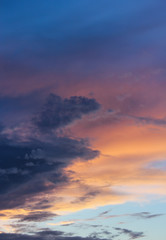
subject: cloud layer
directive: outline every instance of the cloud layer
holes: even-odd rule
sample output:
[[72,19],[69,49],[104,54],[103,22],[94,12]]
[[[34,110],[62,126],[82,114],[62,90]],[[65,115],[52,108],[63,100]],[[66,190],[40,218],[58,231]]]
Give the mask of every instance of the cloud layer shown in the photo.
[[[90,99],[83,97],[72,97],[69,99],[62,100],[61,97],[52,94],[48,98],[46,105],[44,105],[44,111],[41,112],[40,117],[40,122],[35,122],[42,132],[35,137],[34,138],[33,133],[36,128],[35,126],[28,131],[32,131],[25,141],[20,140],[18,136],[17,141],[10,133],[10,140],[9,136],[2,133],[4,129],[3,127],[1,131],[0,148],[0,180],[1,188],[0,192],[1,196],[0,201],[1,209],[14,208],[20,206],[25,203],[28,199],[36,196],[36,194],[41,194],[55,190],[58,184],[66,184],[70,181],[64,172],[63,169],[71,164],[75,160],[81,159],[86,161],[94,158],[99,155],[99,151],[91,149],[88,145],[87,140],[70,137],[59,137],[54,134],[46,135],[48,136],[43,135],[43,131],[54,128],[59,128],[77,119],[81,118],[82,115],[90,113],[99,108],[99,104],[94,99]],[[41,203],[41,208],[43,207]]]

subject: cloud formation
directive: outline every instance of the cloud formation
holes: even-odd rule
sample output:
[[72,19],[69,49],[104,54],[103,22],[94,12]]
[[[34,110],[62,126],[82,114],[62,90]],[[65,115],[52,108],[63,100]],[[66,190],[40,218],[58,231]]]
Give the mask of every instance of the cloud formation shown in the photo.
[[118,231],[122,234],[125,234],[129,236],[131,240],[132,239],[135,239],[144,237],[144,233],[142,232],[135,232],[127,229],[121,228],[116,228],[114,229]]
[[152,214],[148,212],[139,212],[141,213],[130,214],[130,216],[136,217],[144,219],[150,219],[162,216],[165,214]]
[[[57,185],[66,184],[70,181],[63,169],[73,163],[73,161],[80,159],[86,161],[99,156],[99,151],[91,149],[87,141],[82,138],[66,137],[49,134],[45,137],[42,131],[36,135],[33,134],[35,128],[33,127],[29,129],[29,134],[23,142],[18,135],[17,139],[14,134],[13,136],[11,131],[10,136],[3,134],[4,127],[1,127],[0,142],[0,183],[1,187],[0,192],[0,209],[14,208],[23,205],[30,197],[32,198],[39,194],[50,192],[56,189]],[[99,108],[99,105],[95,99],[88,99],[84,97],[70,97],[72,98],[62,100],[61,97],[51,94],[48,98],[43,111],[39,114],[40,118],[40,122],[36,123],[40,129],[50,129],[64,126],[85,114],[87,114]],[[43,199],[38,205],[37,209],[49,207],[49,203]],[[35,214],[34,218],[38,216]]]
[[[94,240],[94,238],[95,237],[90,237],[72,236],[68,235],[63,232],[59,231],[43,230],[45,231],[38,232],[32,235],[20,234],[14,234],[0,233],[0,240],[34,240]],[[105,240],[107,239],[101,238],[95,238],[97,240]]]
[[[43,192],[51,190],[56,187],[57,184],[67,183],[67,176],[63,172],[63,168],[67,166],[72,163],[74,159],[80,159],[89,160],[94,158],[98,156],[99,152],[97,150],[93,150],[89,148],[84,140],[78,140],[67,138],[55,138],[54,143],[42,142],[29,142],[25,144],[17,143],[18,144],[10,143],[0,143],[1,156],[0,161],[1,166],[0,171],[0,182],[1,186],[0,195],[1,193],[0,203],[1,209],[16,207],[18,205],[22,204],[25,196],[30,194],[34,195],[40,192]],[[51,183],[46,186],[47,182]],[[18,197],[15,196],[18,194]]]
[[74,120],[79,119],[84,115],[88,114],[95,111],[99,109],[100,105],[99,104],[95,99],[78,96],[73,96],[69,98],[62,99],[61,97],[54,94],[50,94],[42,110],[33,120],[37,127],[42,131],[46,131],[46,132],[53,129],[57,129],[61,127],[63,127],[73,122]]
[[50,212],[42,211],[35,211],[37,212],[32,212],[27,215],[16,215],[12,217],[14,218],[18,218],[19,220],[19,222],[25,222],[23,221],[30,222],[42,222],[48,220],[49,220],[54,217],[58,216],[59,215]]

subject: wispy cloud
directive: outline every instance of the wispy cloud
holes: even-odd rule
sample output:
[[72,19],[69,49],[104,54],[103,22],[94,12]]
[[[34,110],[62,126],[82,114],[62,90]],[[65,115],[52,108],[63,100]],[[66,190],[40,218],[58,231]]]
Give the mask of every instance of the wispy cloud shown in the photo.
[[116,228],[114,229],[120,232],[120,234],[124,234],[129,236],[131,240],[132,239],[135,239],[145,237],[144,233],[142,232],[135,232],[127,229],[121,228]]

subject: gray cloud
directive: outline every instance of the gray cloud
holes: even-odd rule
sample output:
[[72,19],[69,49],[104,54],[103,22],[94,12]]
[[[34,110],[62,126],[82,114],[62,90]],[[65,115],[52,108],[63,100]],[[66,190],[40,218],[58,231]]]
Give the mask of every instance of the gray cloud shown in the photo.
[[141,213],[136,213],[131,215],[131,216],[145,219],[149,219],[159,217],[164,215],[166,214],[152,214],[148,212],[139,212]]
[[[126,217],[133,217],[143,219],[149,219],[158,217],[166,215],[164,214],[153,214],[149,212],[137,212],[139,213],[127,214],[129,213],[117,215],[106,215],[101,213],[98,217],[107,219],[111,218]],[[107,214],[107,211],[106,212]]]
[[33,121],[38,128],[42,131],[49,131],[53,129],[57,129],[61,127],[63,127],[73,122],[74,120],[79,119],[84,115],[88,114],[95,111],[99,109],[100,105],[99,104],[95,99],[78,96],[74,96],[67,99],[68,98],[62,99],[61,97],[54,94],[50,94],[45,105],[44,106],[42,110],[38,115],[33,118]]
[[99,214],[98,217],[103,217],[108,214],[111,210],[106,210],[108,211],[105,211]]
[[[12,208],[20,206],[26,202],[28,198],[37,195],[37,194],[51,191],[57,187],[57,185],[66,184],[70,181],[67,176],[63,171],[63,168],[67,166],[71,163],[78,158],[84,160],[89,160],[94,158],[98,156],[99,152],[88,147],[87,142],[82,139],[80,140],[73,139],[67,138],[56,138],[54,143],[43,142],[35,141],[28,142],[24,144],[20,143],[15,144],[11,142],[0,144],[0,183],[1,187],[0,194],[0,209]],[[47,202],[42,202],[37,208],[46,208],[50,204]],[[46,187],[45,182],[49,181],[50,185]]]
[[48,220],[54,217],[55,217],[59,216],[56,214],[50,213],[52,212],[40,211],[35,211],[37,212],[32,212],[27,215],[16,215],[11,218],[18,218],[19,220],[19,222],[25,222],[23,221],[30,222],[40,222]]
[[166,120],[165,118],[161,119],[154,118],[148,117],[133,116],[130,117],[132,118],[136,121],[142,124],[149,124],[161,126],[165,127],[166,125]]
[[121,228],[116,228],[114,229],[118,231],[122,234],[127,234],[130,238],[131,239],[135,239],[144,237],[144,233],[142,232],[135,232],[127,229]]
[[[23,206],[29,202],[29,198],[32,199],[39,194],[48,193],[54,190],[59,186],[67,184],[71,181],[63,169],[67,166],[80,159],[86,161],[94,158],[99,155],[99,151],[91,149],[87,140],[83,139],[77,139],[73,137],[59,137],[54,134],[49,134],[45,135],[42,130],[36,136],[33,132],[36,128],[28,129],[28,135],[24,141],[19,137],[11,136],[5,135],[0,132],[0,183],[1,187],[0,192],[0,209],[9,209]],[[99,108],[99,105],[95,99],[90,99],[83,97],[72,97],[64,100],[53,94],[48,97],[47,102],[44,107],[44,110],[39,114],[41,122],[39,128],[48,129],[57,128],[75,120],[75,119],[80,118],[83,114],[87,114]],[[34,210],[47,209],[51,203],[44,198],[43,200],[30,206],[30,209]],[[36,214],[33,216],[29,216],[29,219],[38,218]],[[45,120],[43,120],[45,112],[47,116]],[[1,127],[0,130],[3,131],[5,127]],[[49,186],[45,183],[49,181]],[[42,215],[41,218],[46,217]]]
[[[59,231],[56,231],[47,230],[43,231],[36,233],[32,235],[21,234],[17,234],[13,233],[14,234],[6,233],[1,233],[0,236],[0,240],[34,240],[94,240],[94,237],[89,236],[89,237],[72,236],[72,234],[68,234],[68,235],[63,232]],[[99,238],[95,237],[95,240],[107,240],[103,238]]]

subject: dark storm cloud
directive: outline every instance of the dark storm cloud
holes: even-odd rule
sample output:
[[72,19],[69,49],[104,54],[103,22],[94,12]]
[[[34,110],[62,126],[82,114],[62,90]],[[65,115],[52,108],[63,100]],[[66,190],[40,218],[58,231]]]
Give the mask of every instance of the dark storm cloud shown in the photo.
[[[43,199],[33,204],[29,203],[29,198],[33,203],[33,199],[40,194],[49,193],[62,185],[68,184],[70,180],[63,170],[67,166],[77,159],[88,160],[95,158],[99,155],[99,151],[90,148],[87,140],[81,139],[76,139],[68,137],[58,137],[51,134],[46,136],[40,133],[36,136],[32,131],[36,131],[33,126],[28,129],[29,134],[23,142],[19,135],[17,138],[11,131],[10,135],[2,133],[8,128],[0,124],[0,183],[1,187],[0,192],[0,210],[20,207],[25,205],[32,210],[48,209],[51,205],[50,200],[46,199],[43,195]],[[77,119],[82,117],[83,114],[87,114],[99,108],[99,105],[95,99],[90,99],[83,97],[72,97],[68,99],[62,99],[52,93],[48,98],[43,110],[39,115],[38,121],[39,128],[43,130],[61,127]],[[27,221],[43,219],[43,220],[50,216],[47,212],[35,214],[35,211],[33,215],[22,217],[22,220]],[[7,98],[1,98],[1,106],[3,106],[3,102],[6,101],[11,105],[11,99]],[[19,98],[15,98],[16,108],[22,106],[20,102]],[[37,99],[34,104],[39,103]],[[40,108],[41,103],[39,105]]]
[[42,131],[48,131],[53,129],[57,129],[61,127],[63,127],[73,122],[74,120],[79,119],[84,115],[88,114],[99,109],[100,106],[98,102],[94,99],[78,96],[74,96],[67,99],[68,98],[62,99],[61,97],[54,94],[50,94],[47,100],[47,101],[39,115],[34,118],[34,122],[38,128]]
[[[76,139],[68,137],[58,137],[51,134],[46,136],[41,133],[37,136],[32,138],[29,136],[33,136],[33,127],[29,129],[30,133],[25,141],[20,140],[19,135],[17,139],[14,134],[3,134],[4,126],[0,127],[0,183],[1,187],[0,192],[0,209],[10,209],[25,206],[31,210],[46,209],[51,206],[50,200],[44,198],[32,205],[29,201],[30,198],[33,203],[33,199],[40,194],[49,193],[62,185],[68,184],[70,180],[63,170],[67,166],[77,159],[81,159],[86,161],[94,158],[99,155],[99,151],[90,148],[87,140],[81,139]],[[61,127],[77,119],[82,117],[83,114],[87,114],[99,108],[99,105],[95,99],[90,99],[83,97],[72,97],[64,100],[57,96],[52,94],[49,97],[43,111],[39,115],[40,121],[35,123],[43,130]],[[38,213],[34,212],[29,216],[20,216],[22,221],[39,221],[40,218],[42,221],[51,216],[48,212]]]
[[136,232],[126,229],[120,228],[116,228],[114,229],[118,231],[122,234],[125,234],[129,236],[131,240],[132,239],[135,239],[144,237],[144,233],[142,232]]
[[[12,233],[14,234],[6,233],[1,233],[0,236],[0,240],[34,240],[94,240],[94,237],[87,237],[73,236],[69,234],[68,235],[63,232],[59,231],[44,230],[46,231],[39,232],[35,234],[31,235],[19,234]],[[99,238],[95,237],[95,240],[107,240],[103,238]]]
[[53,140],[52,144],[49,143],[48,145],[47,143],[41,144],[42,153],[41,151],[32,151],[30,157],[36,158],[40,157],[40,155],[44,156],[44,157],[53,161],[59,161],[65,163],[63,164],[68,164],[70,163],[66,161],[66,159],[71,160],[77,158],[81,158],[85,160],[93,159],[99,155],[99,151],[97,150],[93,150],[89,147],[87,142],[83,139],[76,139],[64,137],[59,137],[51,139]]
[[[0,183],[1,187],[0,194],[0,209],[13,208],[22,205],[30,196],[34,196],[39,193],[50,191],[57,187],[57,184],[66,184],[69,180],[67,176],[63,172],[63,168],[70,164],[74,159],[79,158],[87,160],[92,159],[97,156],[98,156],[99,152],[97,150],[93,150],[89,148],[84,140],[76,140],[68,138],[55,138],[53,143],[34,141],[24,144],[18,142],[16,146],[13,143],[3,144],[0,145]],[[42,208],[46,208],[50,203],[44,203],[39,204]],[[47,188],[45,182],[49,181],[50,184]]]
[[39,156],[37,157],[31,156],[31,152],[39,150],[33,150],[32,146],[30,147],[16,146],[6,145],[2,144],[4,145],[0,145],[0,180],[1,188],[0,193],[2,194],[7,192],[10,190],[15,189],[33,178],[38,174],[40,174],[52,171],[53,168],[57,170],[60,166],[59,162],[54,163],[50,163],[45,159]]
[[[74,161],[81,159],[85,161],[95,158],[99,155],[99,151],[90,148],[87,140],[81,139],[76,139],[69,137],[59,137],[54,134],[43,135],[43,132],[39,132],[36,137],[34,133],[36,130],[36,126],[31,126],[28,130],[29,134],[23,142],[20,137],[16,137],[12,132],[8,135],[3,134],[4,128],[6,131],[7,127],[2,126],[0,130],[0,183],[1,187],[0,192],[0,209],[9,209],[18,207],[28,204],[30,198],[32,199],[39,194],[48,193],[56,189],[57,186],[68,184],[70,180],[63,169]],[[40,128],[46,129],[57,128],[65,125],[86,114],[98,109],[99,105],[95,99],[90,99],[83,97],[72,97],[64,100],[52,93],[48,98],[47,102],[44,107],[44,110],[39,114],[40,122],[36,122]],[[34,205],[32,204],[28,207],[33,210],[42,209],[46,209],[50,207],[50,203],[46,198],[41,200]],[[34,213],[34,216],[25,216],[26,220],[44,218],[47,216],[38,215]]]

